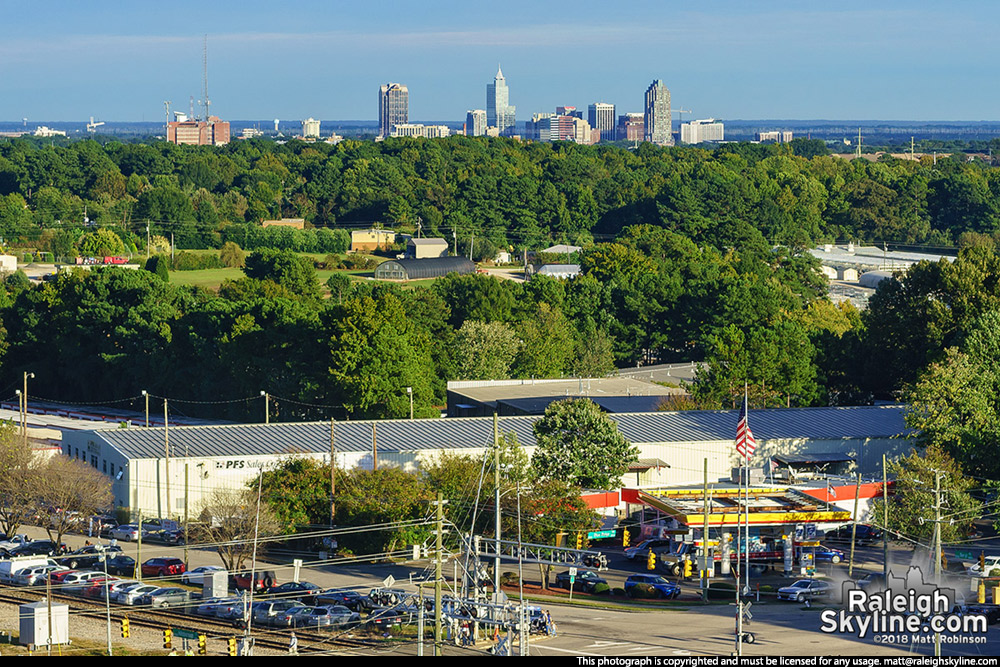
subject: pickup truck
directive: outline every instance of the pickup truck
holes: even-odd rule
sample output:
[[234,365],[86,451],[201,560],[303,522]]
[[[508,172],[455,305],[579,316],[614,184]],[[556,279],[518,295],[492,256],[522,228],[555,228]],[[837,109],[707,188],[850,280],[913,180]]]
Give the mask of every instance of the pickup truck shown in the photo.
[[23,534],[18,534],[14,536],[0,541],[0,555],[3,555],[15,548],[24,545],[31,541],[29,537]]

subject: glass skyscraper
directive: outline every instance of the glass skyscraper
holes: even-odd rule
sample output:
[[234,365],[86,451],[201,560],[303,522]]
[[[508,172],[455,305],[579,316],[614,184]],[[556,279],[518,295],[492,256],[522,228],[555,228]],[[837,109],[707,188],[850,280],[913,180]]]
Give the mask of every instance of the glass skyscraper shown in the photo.
[[645,93],[644,121],[645,131],[645,141],[667,146],[673,145],[671,108],[670,103],[670,92],[661,80],[654,80]]
[[393,126],[408,123],[408,88],[404,85],[396,83],[389,83],[380,87],[379,94],[379,137],[387,137],[391,134]]
[[516,107],[509,104],[509,94],[507,84],[499,66],[493,83],[487,85],[487,98],[486,103],[487,125],[498,128],[499,135],[509,135],[514,133],[515,125],[515,113]]

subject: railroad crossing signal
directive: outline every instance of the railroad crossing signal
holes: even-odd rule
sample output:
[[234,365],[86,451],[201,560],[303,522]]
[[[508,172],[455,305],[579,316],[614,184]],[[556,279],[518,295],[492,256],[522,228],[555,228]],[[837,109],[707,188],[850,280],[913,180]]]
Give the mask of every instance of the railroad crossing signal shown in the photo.
[[130,638],[130,632],[129,621],[128,617],[123,617],[121,620],[121,634],[122,638]]
[[623,531],[623,535],[622,542],[623,547],[627,547],[630,546],[630,535],[629,531],[626,527]]
[[238,655],[237,648],[237,639],[234,637],[230,637],[228,640],[228,651],[229,655],[234,657]]
[[198,645],[199,649],[198,651],[200,655],[207,655],[207,635],[203,634],[198,634]]
[[163,649],[172,649],[172,630],[168,628],[163,630]]
[[650,549],[647,560],[647,570],[654,570],[656,562],[656,556],[654,552]]

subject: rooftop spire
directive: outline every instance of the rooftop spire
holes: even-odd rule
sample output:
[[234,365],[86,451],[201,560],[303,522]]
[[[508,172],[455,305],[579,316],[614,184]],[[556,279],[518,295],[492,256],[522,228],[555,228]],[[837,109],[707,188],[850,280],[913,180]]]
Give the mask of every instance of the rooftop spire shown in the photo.
[[495,79],[499,80],[504,78],[499,62],[498,65],[498,71],[496,76]]

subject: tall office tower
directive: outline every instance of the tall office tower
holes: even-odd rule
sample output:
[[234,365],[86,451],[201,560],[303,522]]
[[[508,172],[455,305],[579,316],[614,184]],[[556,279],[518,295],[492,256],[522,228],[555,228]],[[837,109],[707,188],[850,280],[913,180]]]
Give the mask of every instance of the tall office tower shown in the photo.
[[514,134],[515,124],[515,115],[516,107],[509,104],[509,94],[507,84],[499,66],[493,83],[487,85],[486,105],[487,125],[496,127],[500,135]]
[[380,87],[379,94],[379,136],[384,138],[390,135],[395,124],[408,124],[408,90],[406,86],[398,83],[389,83]]
[[600,131],[600,140],[605,141],[612,141],[615,137],[615,107],[613,104],[601,103],[595,103],[588,106],[588,122],[591,128]]
[[671,122],[670,91],[661,80],[654,80],[645,93],[644,121],[645,129],[645,140],[659,145],[670,146],[674,144],[673,140]]
[[487,122],[487,115],[485,110],[478,109],[467,111],[466,128],[466,135],[471,136],[483,136],[486,134]]
[[320,121],[311,117],[302,121],[302,136],[305,138],[318,138],[320,134]]

